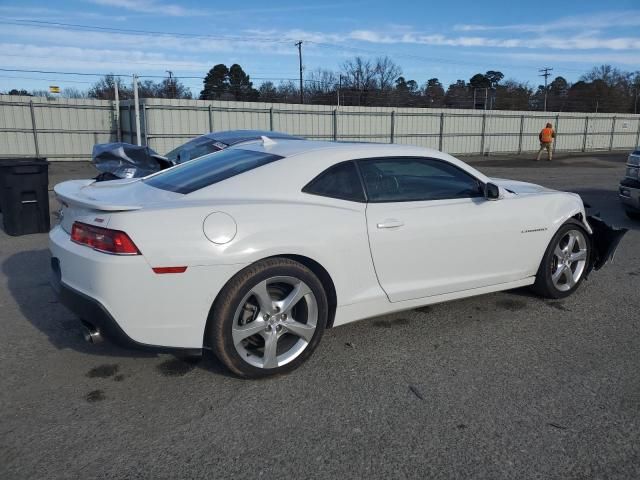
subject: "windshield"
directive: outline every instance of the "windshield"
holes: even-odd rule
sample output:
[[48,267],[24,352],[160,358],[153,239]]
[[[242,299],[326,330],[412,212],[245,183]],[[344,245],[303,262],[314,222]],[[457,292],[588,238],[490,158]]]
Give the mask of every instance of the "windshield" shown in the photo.
[[226,149],[197,159],[159,173],[143,181],[153,187],[178,193],[187,194],[245,172],[280,159],[284,157],[276,155],[248,150],[234,149]]
[[180,164],[223,149],[227,147],[227,145],[214,139],[202,136],[194,139],[172,150],[165,155],[173,164]]

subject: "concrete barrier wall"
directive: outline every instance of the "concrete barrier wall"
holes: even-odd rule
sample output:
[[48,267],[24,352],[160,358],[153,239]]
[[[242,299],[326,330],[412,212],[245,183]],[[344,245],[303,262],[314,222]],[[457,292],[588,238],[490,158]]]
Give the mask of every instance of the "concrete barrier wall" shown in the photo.
[[[453,154],[506,153],[532,152],[538,150],[538,132],[548,121],[555,125],[558,135],[555,151],[574,151],[629,150],[640,143],[640,115],[436,109],[280,104],[191,100],[142,99],[140,103],[140,130],[142,143],[163,154],[193,137],[210,131],[236,129],[256,129],[275,130],[321,140],[356,141],[411,144],[443,150]],[[0,157],[25,156],[43,156],[53,160],[89,159],[93,143],[117,141],[119,129],[123,141],[136,143],[135,110],[132,100],[120,102],[118,119],[115,102],[85,99],[52,99],[2,95],[0,99]]]

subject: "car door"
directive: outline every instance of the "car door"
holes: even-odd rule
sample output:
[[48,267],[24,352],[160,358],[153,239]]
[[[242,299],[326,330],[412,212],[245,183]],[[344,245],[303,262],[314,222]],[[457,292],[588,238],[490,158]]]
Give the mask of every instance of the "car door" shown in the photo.
[[521,222],[517,217],[517,208],[505,201],[485,199],[482,182],[456,166],[443,160],[428,158],[380,158],[359,160],[358,164],[368,197],[366,214],[371,252],[378,280],[391,302],[396,302],[478,288],[524,278],[527,263],[518,252]]

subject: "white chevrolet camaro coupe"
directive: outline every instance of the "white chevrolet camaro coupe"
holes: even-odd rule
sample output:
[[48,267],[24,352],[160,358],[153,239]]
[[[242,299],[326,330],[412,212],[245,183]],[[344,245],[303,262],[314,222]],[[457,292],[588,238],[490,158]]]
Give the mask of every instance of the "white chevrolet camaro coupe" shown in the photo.
[[61,206],[60,223],[49,233],[54,285],[64,303],[82,319],[88,340],[106,337],[126,345],[159,350],[212,351],[233,373],[246,377],[259,377],[293,370],[312,354],[327,327],[425,305],[529,285],[541,296],[560,298],[573,293],[592,269],[598,269],[610,259],[624,231],[613,229],[597,218],[587,217],[580,196],[526,183],[489,178],[458,159],[439,151],[409,146],[263,139],[220,151],[141,179],[98,182],[91,180],[66,181],[54,187]]

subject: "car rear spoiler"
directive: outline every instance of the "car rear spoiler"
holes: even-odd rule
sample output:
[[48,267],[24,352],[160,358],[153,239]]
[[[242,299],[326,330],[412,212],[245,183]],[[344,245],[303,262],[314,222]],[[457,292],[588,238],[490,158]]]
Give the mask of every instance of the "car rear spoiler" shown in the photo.
[[[83,193],[83,189],[94,183],[94,180],[70,180],[55,185],[54,190],[56,196],[59,200],[67,205],[76,206],[89,209],[103,211],[119,211],[138,210],[143,207],[140,205],[119,203],[95,199]],[[124,185],[123,181],[118,181],[119,183],[113,186]],[[134,179],[129,181],[132,182],[138,181]]]
[[628,229],[624,228],[617,228],[609,225],[598,216],[588,215],[587,221],[593,232],[591,236],[592,252],[588,267],[587,274],[592,270],[598,270],[614,259],[616,250],[623,236],[627,233]]

